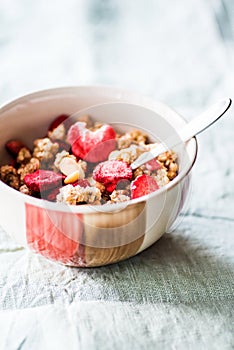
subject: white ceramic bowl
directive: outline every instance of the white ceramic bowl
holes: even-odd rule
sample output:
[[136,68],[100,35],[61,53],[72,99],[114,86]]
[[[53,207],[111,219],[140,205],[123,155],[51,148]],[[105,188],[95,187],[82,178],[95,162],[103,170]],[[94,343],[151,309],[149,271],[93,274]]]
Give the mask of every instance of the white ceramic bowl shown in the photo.
[[[190,179],[189,173],[195,161],[197,152],[197,143],[195,137],[187,143],[186,147],[179,147],[176,151],[179,157],[179,175],[167,185],[159,190],[146,196],[124,203],[99,206],[71,206],[50,202],[25,195],[11,188],[0,181],[0,225],[21,244],[46,257],[71,266],[98,266],[116,262],[131,257],[145,249],[158,240],[177,218],[187,196]],[[123,131],[136,127],[147,131],[151,136],[162,140],[174,130],[178,129],[186,123],[178,114],[163,104],[129,91],[117,88],[88,86],[53,89],[37,92],[18,99],[0,108],[0,164],[6,164],[9,159],[4,147],[7,140],[16,138],[23,140],[28,146],[32,145],[33,140],[46,134],[49,123],[58,115],[63,113],[73,114],[82,109],[95,105],[104,104],[93,118],[104,122],[113,124]],[[128,102],[128,104],[117,103],[115,110],[108,108],[107,102]]]

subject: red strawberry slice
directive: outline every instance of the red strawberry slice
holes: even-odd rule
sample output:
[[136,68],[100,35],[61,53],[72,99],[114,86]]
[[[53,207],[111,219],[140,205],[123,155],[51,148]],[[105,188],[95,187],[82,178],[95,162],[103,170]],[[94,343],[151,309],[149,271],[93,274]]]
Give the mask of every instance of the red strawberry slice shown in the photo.
[[148,170],[152,171],[161,169],[162,167],[162,166],[156,159],[152,159],[152,160],[146,163],[145,165],[147,169]]
[[112,193],[116,188],[117,184],[115,183],[107,183],[105,186],[107,192]]
[[60,115],[53,120],[48,129],[48,131],[52,131],[56,128],[62,123],[69,118],[69,115],[63,114],[61,115]]
[[154,178],[148,175],[144,174],[139,176],[131,183],[130,189],[131,187],[131,199],[133,199],[146,195],[159,189],[159,187],[157,183],[154,179]]
[[18,157],[17,156],[21,148],[26,147],[21,141],[17,140],[12,140],[8,141],[5,145],[5,147],[10,154],[14,157]]
[[25,183],[31,191],[35,192],[46,191],[52,189],[56,187],[61,187],[64,176],[61,174],[59,174],[49,170],[37,170],[37,171],[31,174],[27,174],[24,178]]
[[108,158],[109,153],[115,149],[116,143],[116,134],[114,130],[111,126],[106,124],[101,127],[95,131],[92,131],[86,128],[86,123],[81,122],[77,122],[73,125],[72,125],[68,131],[68,141],[72,146],[72,150],[73,154],[77,157],[93,163],[99,162],[103,161]]
[[109,160],[111,161],[106,161],[101,163],[96,166],[93,172],[93,178],[97,181],[104,184],[108,192],[112,192],[116,187],[119,181],[124,180],[131,180],[132,178],[132,170],[130,166],[130,165],[123,161],[113,160]]

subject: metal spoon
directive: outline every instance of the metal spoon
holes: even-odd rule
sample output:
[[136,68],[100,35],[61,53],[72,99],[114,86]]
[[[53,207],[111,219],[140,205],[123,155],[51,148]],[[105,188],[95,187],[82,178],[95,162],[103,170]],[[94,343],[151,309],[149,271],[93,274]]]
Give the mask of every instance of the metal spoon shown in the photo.
[[229,97],[220,101],[213,105],[207,110],[203,113],[195,118],[184,126],[183,128],[172,135],[149,152],[146,152],[139,156],[131,165],[131,167],[133,170],[141,166],[149,161],[153,159],[162,153],[180,144],[189,141],[193,137],[201,132],[207,128],[215,122],[228,110],[231,105],[232,101]]

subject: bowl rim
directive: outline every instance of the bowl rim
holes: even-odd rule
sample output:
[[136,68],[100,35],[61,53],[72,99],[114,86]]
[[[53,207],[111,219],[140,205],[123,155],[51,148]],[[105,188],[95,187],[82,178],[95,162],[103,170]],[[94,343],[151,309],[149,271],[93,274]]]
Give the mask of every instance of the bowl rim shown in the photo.
[[[92,205],[90,204],[78,206],[61,203],[53,202],[43,199],[36,198],[22,193],[12,188],[0,180],[0,187],[3,186],[3,189],[11,192],[20,198],[26,203],[45,208],[49,210],[66,212],[68,211],[77,214],[93,213],[95,212],[110,213],[121,210],[129,206],[140,203],[146,203],[151,198],[155,198],[172,189],[182,181],[191,170],[197,158],[198,148],[197,138],[194,137],[186,143],[186,149],[189,144],[193,143],[193,149],[194,148],[191,160],[187,168],[183,169],[174,179],[167,184],[156,191],[138,198],[129,200],[124,202],[101,205]],[[31,99],[45,97],[49,95],[53,95],[59,93],[64,93],[75,92],[79,90],[88,90],[90,89],[104,91],[106,90],[110,93],[119,93],[119,100],[115,100],[102,103],[97,103],[81,109],[79,112],[92,106],[96,106],[111,103],[109,102],[120,103],[125,102],[136,105],[142,106],[158,114],[165,119],[165,116],[156,111],[157,108],[166,110],[171,115],[173,115],[185,123],[188,121],[172,108],[162,102],[143,95],[135,91],[108,85],[75,85],[73,86],[68,86],[44,89],[29,93],[8,102],[6,102],[0,106],[0,115],[6,111],[19,104]],[[139,98],[143,101],[142,103],[128,102],[129,97]],[[125,98],[122,96],[130,96]]]

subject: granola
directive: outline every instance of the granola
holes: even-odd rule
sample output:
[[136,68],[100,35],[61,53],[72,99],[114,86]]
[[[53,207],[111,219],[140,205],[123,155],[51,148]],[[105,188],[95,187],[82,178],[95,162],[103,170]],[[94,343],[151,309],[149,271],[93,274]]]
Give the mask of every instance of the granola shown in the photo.
[[47,163],[54,159],[54,158],[58,151],[59,147],[58,143],[57,142],[53,142],[48,138],[44,138],[42,139],[38,139],[34,141],[34,146],[33,157],[37,158],[38,159]]
[[99,204],[100,204],[101,197],[101,193],[99,189],[95,187],[86,187],[84,188],[78,185],[77,186],[73,186],[69,184],[61,188],[59,193],[57,196],[57,202],[63,202],[68,204],[75,205],[80,203]]
[[[50,124],[47,137],[35,139],[32,151],[20,141],[14,140],[6,142],[6,148],[13,159],[11,165],[1,165],[0,170],[0,179],[8,185],[24,194],[72,205],[117,203],[127,201],[149,193],[166,185],[176,177],[178,173],[177,153],[171,151],[165,152],[151,161],[132,171],[131,165],[142,153],[152,150],[158,143],[151,143],[147,134],[139,130],[134,130],[121,134],[117,133],[112,126],[98,122],[94,122],[89,116],[85,115],[75,122],[68,127],[68,115],[61,115]],[[41,190],[42,194],[37,191]]]

